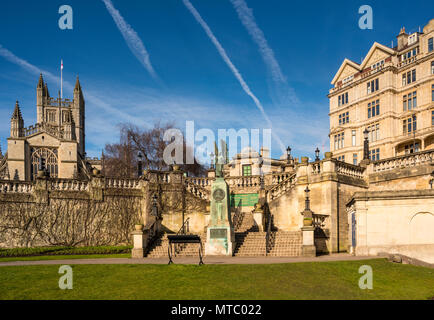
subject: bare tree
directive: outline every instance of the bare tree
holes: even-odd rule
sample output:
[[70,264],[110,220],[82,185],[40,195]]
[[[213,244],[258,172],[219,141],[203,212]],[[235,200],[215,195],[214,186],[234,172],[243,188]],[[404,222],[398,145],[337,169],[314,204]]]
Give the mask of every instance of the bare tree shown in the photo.
[[[157,121],[152,129],[142,129],[132,124],[128,123],[120,125],[120,139],[119,143],[107,144],[105,148],[104,174],[108,176],[128,178],[133,178],[137,176],[137,169],[138,157],[139,151],[143,158],[143,167],[147,169],[156,170],[166,170],[170,167],[163,159],[164,150],[170,142],[164,141],[164,134],[167,130],[175,128],[173,123],[167,123],[163,125]],[[193,164],[180,165],[182,169],[192,175],[196,176],[203,175],[206,171],[204,167],[195,160]],[[193,150],[186,145],[183,138],[183,163],[186,163],[187,153]]]

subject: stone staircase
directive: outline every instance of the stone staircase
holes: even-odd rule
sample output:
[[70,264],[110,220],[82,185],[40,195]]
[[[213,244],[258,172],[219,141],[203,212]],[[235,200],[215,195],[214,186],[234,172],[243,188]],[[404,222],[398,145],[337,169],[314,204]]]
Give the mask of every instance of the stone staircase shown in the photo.
[[266,242],[265,240],[266,236],[266,232],[252,231],[248,231],[246,232],[236,233],[235,235],[236,241],[236,245],[234,255],[237,256],[241,256],[245,257],[252,256],[265,256],[266,250]]
[[301,256],[302,252],[302,233],[297,231],[298,232],[292,232],[278,231],[276,232],[272,232],[271,238],[272,244],[270,252],[269,251],[268,256],[287,257],[292,257]]
[[[260,231],[254,223],[253,214],[250,212],[238,212],[235,234],[236,245],[235,245],[234,256],[245,257],[266,256],[291,257],[300,256],[302,252],[302,236],[301,232],[295,232],[275,231],[271,233],[271,251],[266,255],[266,232]],[[168,257],[168,241],[167,234],[163,234],[152,243],[147,255],[148,258],[157,258]],[[199,244],[180,244],[178,245],[173,245],[173,253],[175,257],[198,257]],[[203,254],[205,249],[206,233],[199,233],[202,242]]]

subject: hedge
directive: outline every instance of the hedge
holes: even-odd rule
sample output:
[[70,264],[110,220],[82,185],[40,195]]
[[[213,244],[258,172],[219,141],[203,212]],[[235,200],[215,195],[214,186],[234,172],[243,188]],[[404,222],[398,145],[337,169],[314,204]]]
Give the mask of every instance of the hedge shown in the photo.
[[79,255],[102,254],[113,254],[130,253],[133,246],[104,246],[82,247],[75,247],[55,246],[50,247],[21,248],[5,249],[0,249],[0,257],[18,257],[31,256],[54,255]]

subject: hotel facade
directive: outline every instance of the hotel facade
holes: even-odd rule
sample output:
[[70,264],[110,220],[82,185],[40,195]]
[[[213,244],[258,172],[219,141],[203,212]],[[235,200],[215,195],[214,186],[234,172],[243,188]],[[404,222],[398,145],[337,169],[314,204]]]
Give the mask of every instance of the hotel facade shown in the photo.
[[332,81],[333,88],[329,92],[328,96],[330,104],[330,149],[338,160],[353,164],[359,164],[363,158],[363,143],[366,133],[369,140],[369,156],[372,161],[433,149],[434,148],[434,21],[432,20],[420,31],[408,35],[403,27],[397,37],[397,46],[391,48],[375,42],[361,64],[345,59]]

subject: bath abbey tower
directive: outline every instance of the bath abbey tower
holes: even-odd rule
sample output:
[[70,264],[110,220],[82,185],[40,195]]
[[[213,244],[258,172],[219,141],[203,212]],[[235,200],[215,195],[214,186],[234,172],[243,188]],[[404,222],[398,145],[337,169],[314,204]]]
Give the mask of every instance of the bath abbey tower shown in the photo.
[[25,127],[18,100],[11,118],[11,128],[7,152],[3,157],[0,164],[0,179],[27,181],[35,179],[42,164],[51,178],[71,178],[86,175],[88,170],[85,157],[85,102],[78,76],[73,91],[73,99],[62,99],[60,96],[56,99],[50,96],[48,88],[41,73],[37,85],[36,92],[37,124]]

